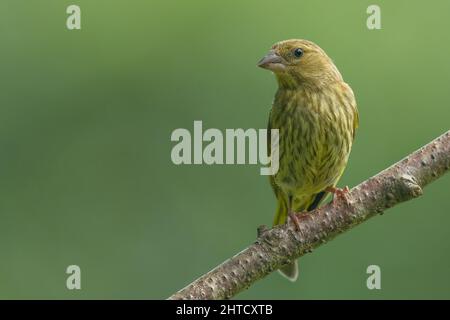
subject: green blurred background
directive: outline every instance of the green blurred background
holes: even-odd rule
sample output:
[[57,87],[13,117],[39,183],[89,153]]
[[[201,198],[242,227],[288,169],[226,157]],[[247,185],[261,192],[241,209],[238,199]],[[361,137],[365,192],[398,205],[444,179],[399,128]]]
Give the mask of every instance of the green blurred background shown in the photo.
[[[273,75],[256,67],[256,63],[275,41],[290,38],[306,38],[319,43],[332,57],[357,96],[361,122],[347,171],[339,184],[353,186],[390,165],[450,128],[450,80],[449,1],[375,1],[381,8],[383,30],[366,29],[366,8],[375,2],[362,0],[342,1],[224,1],[105,1],[1,0],[0,11],[0,298],[98,298],[157,299],[166,297],[254,241],[258,224],[271,224],[276,202],[267,180],[255,165],[177,166],[171,163],[171,132],[178,127],[192,129],[194,120],[202,120],[205,128],[265,128],[271,101],[276,88]],[[275,273],[255,284],[236,298],[294,299],[335,298],[450,298],[450,206],[449,197],[450,176],[445,176],[427,188],[424,197],[401,205],[339,237],[300,260],[300,280],[293,285]],[[66,7],[72,3],[82,7],[82,31],[66,30]],[[366,267],[374,263],[382,267],[382,290],[366,289]],[[78,264],[82,271],[82,290],[66,290],[66,266]]]

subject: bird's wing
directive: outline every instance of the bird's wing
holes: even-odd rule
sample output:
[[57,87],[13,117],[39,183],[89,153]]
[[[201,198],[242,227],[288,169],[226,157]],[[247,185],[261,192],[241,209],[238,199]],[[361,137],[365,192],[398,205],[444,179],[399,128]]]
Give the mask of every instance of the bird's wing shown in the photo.
[[349,85],[345,83],[344,84],[343,89],[349,92],[352,101],[351,102],[353,110],[353,131],[352,136],[353,134],[353,140],[355,137],[356,131],[359,126],[359,115],[355,97],[353,91]]
[[[271,118],[272,108],[271,111],[269,113],[269,118],[267,128],[267,151],[269,156],[271,156],[271,128],[272,130],[271,122]],[[270,175],[269,177],[270,183],[275,194],[278,199],[281,194],[281,192],[280,188],[276,185],[275,180],[273,175]]]
[[355,99],[353,105],[354,112],[353,116],[353,140],[355,139],[356,131],[359,126],[359,115]]
[[[269,175],[269,180],[274,193],[277,199],[278,204],[274,220],[273,225],[277,225],[285,223],[287,216],[288,212],[287,197],[283,192],[281,188],[276,184],[275,180],[274,175]],[[271,156],[271,128],[272,130],[271,121],[271,116],[272,108],[269,114],[269,119],[267,129],[267,151],[269,156]]]

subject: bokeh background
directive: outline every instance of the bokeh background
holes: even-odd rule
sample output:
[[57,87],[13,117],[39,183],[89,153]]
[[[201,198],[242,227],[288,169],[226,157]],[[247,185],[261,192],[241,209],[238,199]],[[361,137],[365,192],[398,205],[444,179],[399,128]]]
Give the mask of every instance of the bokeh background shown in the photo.
[[[290,38],[306,38],[319,43],[332,57],[357,96],[361,121],[349,166],[340,184],[353,186],[390,165],[450,128],[449,1],[335,1],[291,0],[203,1],[122,1],[101,0],[53,1],[1,0],[0,11],[0,298],[89,299],[101,298],[158,299],[166,297],[254,241],[258,225],[271,223],[276,203],[266,177],[259,175],[259,165],[175,166],[170,159],[172,131],[177,128],[192,128],[194,120],[202,120],[205,128],[265,128],[271,101],[276,88],[274,76],[255,65],[275,41]],[[358,227],[300,259],[300,280],[293,285],[274,273],[236,298],[312,299],[450,298],[450,176],[445,176],[427,188],[422,198],[400,205]],[[72,3],[82,7],[82,31],[66,30],[66,7]],[[82,267],[82,291],[66,290],[66,266],[74,264]],[[366,8],[376,2],[382,9],[382,31],[366,29]],[[382,289],[369,291],[366,286],[366,267],[374,263],[382,267]]]

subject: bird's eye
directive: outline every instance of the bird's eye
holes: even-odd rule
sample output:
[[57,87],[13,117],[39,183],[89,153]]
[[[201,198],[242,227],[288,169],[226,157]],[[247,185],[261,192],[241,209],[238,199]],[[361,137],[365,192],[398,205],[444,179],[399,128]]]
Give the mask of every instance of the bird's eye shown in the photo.
[[293,53],[294,53],[294,55],[295,57],[300,58],[304,53],[303,49],[299,48],[296,48]]

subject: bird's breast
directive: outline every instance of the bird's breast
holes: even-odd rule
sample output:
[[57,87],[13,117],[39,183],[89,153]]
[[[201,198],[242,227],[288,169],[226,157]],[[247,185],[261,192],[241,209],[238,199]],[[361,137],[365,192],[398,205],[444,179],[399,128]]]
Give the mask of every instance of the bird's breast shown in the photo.
[[351,104],[355,102],[334,90],[316,91],[290,91],[284,92],[278,92],[273,107],[271,115],[271,127],[280,129],[279,150],[279,161],[280,167],[274,181],[287,193],[318,193],[328,186],[334,185],[341,175],[346,165],[353,138],[353,114]]

